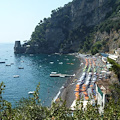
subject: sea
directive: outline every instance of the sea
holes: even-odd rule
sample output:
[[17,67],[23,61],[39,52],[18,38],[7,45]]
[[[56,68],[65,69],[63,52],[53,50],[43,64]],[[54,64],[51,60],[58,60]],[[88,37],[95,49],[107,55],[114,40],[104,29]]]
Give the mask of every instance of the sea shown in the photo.
[[[50,77],[50,73],[53,72],[55,72],[65,74],[74,74],[80,67],[80,62],[78,58],[77,58],[73,55],[64,55],[54,54],[50,55],[46,54],[14,54],[14,44],[0,44],[0,62],[6,62],[4,63],[0,63],[0,82],[2,82],[3,81],[5,85],[6,86],[4,91],[3,98],[4,99],[12,103],[12,107],[15,107],[17,102],[22,98],[27,98],[32,95],[28,94],[29,91],[35,91],[38,84],[40,83],[40,87],[39,96],[41,100],[41,104],[44,106],[49,106],[51,105],[51,101],[56,97],[65,84],[69,79],[69,77]],[[14,75],[19,75],[19,77],[18,78],[14,78]],[[18,69],[19,67],[23,67],[25,69]]]

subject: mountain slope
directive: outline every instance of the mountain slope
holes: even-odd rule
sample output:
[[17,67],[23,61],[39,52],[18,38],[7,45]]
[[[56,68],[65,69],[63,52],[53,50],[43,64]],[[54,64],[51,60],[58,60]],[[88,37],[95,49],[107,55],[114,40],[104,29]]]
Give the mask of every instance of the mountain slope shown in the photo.
[[109,17],[112,13],[115,8],[114,7],[114,6],[119,4],[119,0],[73,0],[73,1],[67,4],[63,7],[52,11],[51,16],[50,18],[44,18],[44,20],[41,20],[36,27],[34,32],[32,33],[31,38],[26,44],[30,44],[30,48],[25,49],[25,53],[51,53],[60,52],[62,53],[77,52],[81,50],[85,52],[91,49],[93,45],[92,41],[95,43],[95,39],[94,41],[92,40],[96,37],[92,33],[98,31],[98,27],[96,31],[94,30],[95,26],[98,26]]

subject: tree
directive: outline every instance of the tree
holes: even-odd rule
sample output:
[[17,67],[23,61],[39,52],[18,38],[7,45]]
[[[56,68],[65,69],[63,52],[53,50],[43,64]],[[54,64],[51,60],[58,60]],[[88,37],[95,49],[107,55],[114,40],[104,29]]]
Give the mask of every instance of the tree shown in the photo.
[[102,114],[99,113],[99,105],[95,104],[94,106],[88,101],[86,108],[87,109],[83,109],[83,103],[79,101],[76,102],[76,104],[75,111],[71,111],[68,107],[67,109],[65,102],[61,100],[57,103],[52,103],[51,107],[43,107],[40,102],[39,95],[40,84],[38,85],[34,94],[33,93],[33,97],[29,97],[28,99],[23,98],[18,102],[16,107],[14,108],[12,108],[11,104],[8,102],[2,99],[3,89],[4,91],[5,86],[2,81],[2,83],[0,85],[0,119],[7,120],[23,120],[21,119],[30,120],[68,120],[104,120],[108,119],[119,120],[120,118],[120,98],[116,103],[112,98],[109,103],[105,105],[104,113]]
[[113,60],[109,58],[106,59],[108,60],[111,65],[112,63],[112,67],[111,70],[113,70],[115,74],[116,74],[119,79],[120,77],[120,65]]

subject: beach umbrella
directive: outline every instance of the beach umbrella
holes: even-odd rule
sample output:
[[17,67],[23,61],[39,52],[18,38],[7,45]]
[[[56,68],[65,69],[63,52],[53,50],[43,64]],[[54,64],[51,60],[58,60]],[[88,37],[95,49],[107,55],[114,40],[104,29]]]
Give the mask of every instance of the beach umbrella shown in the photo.
[[77,92],[80,90],[78,89],[73,90]]
[[93,85],[90,85],[90,87],[93,87]]
[[85,96],[85,99],[88,100],[90,98],[87,96]]
[[76,86],[76,87],[80,87],[78,83]]
[[79,88],[75,88],[75,90],[79,90]]
[[74,95],[77,97],[79,97],[79,95]]
[[75,95],[79,95],[79,92],[76,92]]
[[86,89],[86,86],[83,86],[81,87]]
[[88,95],[88,93],[87,92],[83,92],[84,95]]
[[87,88],[83,88],[81,89],[85,91],[86,89]]
[[79,92],[76,92],[75,95],[79,95]]
[[75,94],[76,97],[80,96],[78,95],[80,94]]

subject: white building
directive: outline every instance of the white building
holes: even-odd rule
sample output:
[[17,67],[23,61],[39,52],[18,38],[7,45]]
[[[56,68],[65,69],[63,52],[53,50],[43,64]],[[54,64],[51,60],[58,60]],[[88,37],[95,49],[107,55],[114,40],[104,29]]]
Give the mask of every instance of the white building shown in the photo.
[[115,49],[115,54],[119,56],[120,54],[120,48],[119,47],[116,51]]
[[109,54],[108,58],[109,58],[116,61],[118,57],[119,56],[115,55]]

